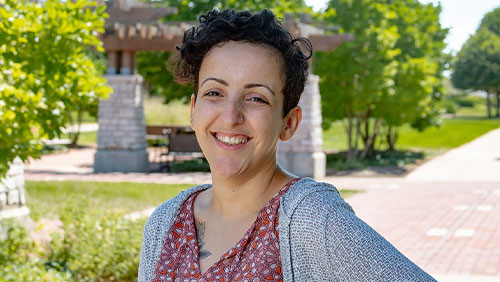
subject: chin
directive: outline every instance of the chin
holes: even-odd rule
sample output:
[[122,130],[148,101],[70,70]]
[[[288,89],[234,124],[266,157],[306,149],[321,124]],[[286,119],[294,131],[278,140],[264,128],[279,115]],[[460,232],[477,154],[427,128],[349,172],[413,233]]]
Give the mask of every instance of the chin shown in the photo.
[[212,172],[222,177],[232,177],[240,175],[243,170],[242,164],[239,160],[231,159],[219,159],[211,163],[210,168]]

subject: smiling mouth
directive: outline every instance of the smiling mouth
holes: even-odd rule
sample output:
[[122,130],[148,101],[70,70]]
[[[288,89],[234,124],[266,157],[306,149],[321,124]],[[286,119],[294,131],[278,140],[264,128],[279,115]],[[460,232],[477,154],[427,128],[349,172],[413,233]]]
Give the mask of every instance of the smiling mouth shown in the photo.
[[242,144],[247,143],[250,139],[249,137],[241,136],[234,136],[232,137],[220,135],[217,133],[213,133],[213,136],[218,140],[226,145],[230,146]]

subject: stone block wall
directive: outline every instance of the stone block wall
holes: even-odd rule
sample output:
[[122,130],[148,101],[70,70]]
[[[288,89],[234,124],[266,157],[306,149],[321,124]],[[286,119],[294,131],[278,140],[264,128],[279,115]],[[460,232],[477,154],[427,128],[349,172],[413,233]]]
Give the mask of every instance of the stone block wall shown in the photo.
[[319,90],[319,76],[311,74],[308,77],[305,88],[300,100],[299,105],[302,109],[302,120],[294,136],[289,140],[284,142],[280,141],[278,145],[278,163],[287,170],[299,176],[308,176],[316,178],[321,178],[325,176],[326,162],[326,157],[322,150],[323,140],[322,129],[321,125],[322,121],[321,112],[321,98]]
[[141,75],[106,75],[108,83],[114,90],[113,94],[106,100],[101,100],[99,104],[98,115],[99,128],[98,133],[98,150],[95,156],[94,168],[94,172],[122,171],[120,172],[143,172],[148,171],[149,164],[146,150],[147,146],[144,115],[143,110],[142,79]]
[[0,180],[0,219],[13,217],[24,216],[28,214],[29,210],[25,206],[24,179],[23,162],[18,158],[16,158],[10,167],[6,177]]

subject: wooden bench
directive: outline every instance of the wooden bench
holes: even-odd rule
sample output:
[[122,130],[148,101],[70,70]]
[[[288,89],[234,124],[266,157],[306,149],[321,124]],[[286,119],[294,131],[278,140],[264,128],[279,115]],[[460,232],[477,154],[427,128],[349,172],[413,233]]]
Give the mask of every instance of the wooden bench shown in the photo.
[[44,147],[50,150],[54,150],[58,148],[59,147],[66,147],[70,146],[72,142],[71,141],[70,139],[59,139],[55,138],[57,139],[42,139],[41,141]]
[[[199,158],[204,156],[196,138],[194,131],[192,131],[190,127],[168,126],[161,126],[158,125],[154,126],[146,126],[146,133],[148,140],[155,140],[153,146],[158,148],[161,151],[156,153],[155,160],[161,163],[160,170],[166,168],[169,172],[171,169],[170,164],[175,161],[188,160]],[[162,150],[166,148],[166,151]]]

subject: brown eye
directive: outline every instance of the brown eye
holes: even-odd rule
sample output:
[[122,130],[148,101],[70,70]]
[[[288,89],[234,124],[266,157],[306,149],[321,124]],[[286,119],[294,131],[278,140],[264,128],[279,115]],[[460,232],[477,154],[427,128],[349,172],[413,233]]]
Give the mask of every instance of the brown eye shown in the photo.
[[269,104],[267,101],[259,97],[252,97],[248,100],[251,101],[260,103]]
[[214,97],[221,96],[221,94],[219,92],[215,91],[211,91],[207,92],[204,96]]

